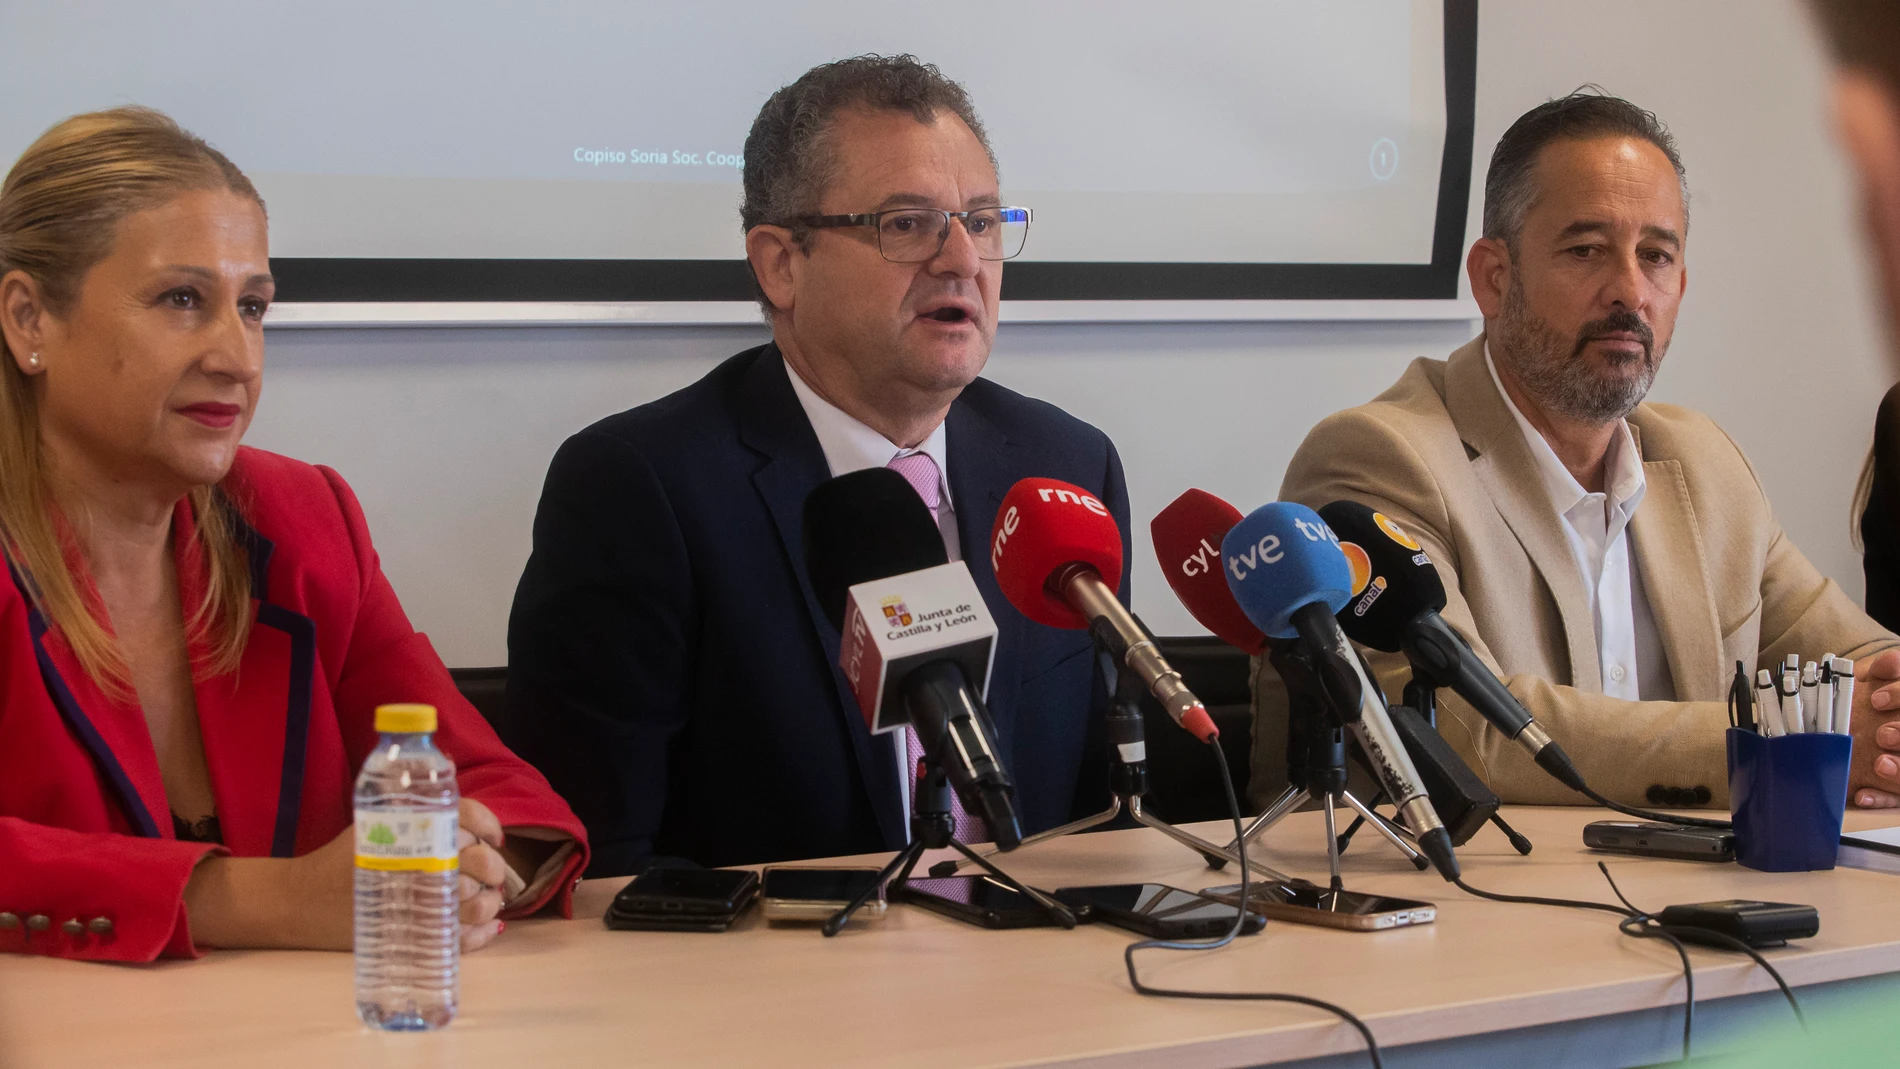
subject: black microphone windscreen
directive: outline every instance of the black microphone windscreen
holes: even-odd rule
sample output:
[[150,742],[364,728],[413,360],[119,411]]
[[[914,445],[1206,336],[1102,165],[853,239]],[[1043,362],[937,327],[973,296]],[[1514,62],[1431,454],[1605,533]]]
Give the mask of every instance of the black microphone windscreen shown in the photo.
[[841,631],[850,586],[949,563],[938,525],[918,493],[903,476],[887,468],[869,468],[833,478],[813,489],[804,503],[802,535],[807,572],[824,614]]
[[1354,593],[1336,616],[1341,628],[1350,638],[1364,646],[1386,652],[1399,652],[1406,626],[1422,614],[1443,610],[1447,599],[1441,577],[1417,541],[1389,518],[1360,502],[1341,500],[1317,510],[1337,535],[1354,571]]

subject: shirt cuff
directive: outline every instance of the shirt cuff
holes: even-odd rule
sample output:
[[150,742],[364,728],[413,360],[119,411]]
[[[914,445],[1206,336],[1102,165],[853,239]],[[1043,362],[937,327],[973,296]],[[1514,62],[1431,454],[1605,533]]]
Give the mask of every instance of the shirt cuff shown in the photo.
[[561,844],[529,879],[525,879],[511,864],[507,865],[502,890],[504,901],[503,912],[530,905],[539,900],[564,870],[577,845],[571,837],[561,832],[541,827],[518,827],[504,829],[507,836],[546,841],[557,841]]

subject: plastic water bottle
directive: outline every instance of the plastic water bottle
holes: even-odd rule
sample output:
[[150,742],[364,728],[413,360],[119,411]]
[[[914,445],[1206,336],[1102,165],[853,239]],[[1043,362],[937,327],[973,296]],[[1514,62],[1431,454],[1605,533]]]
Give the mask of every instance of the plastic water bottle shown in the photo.
[[355,957],[357,1010],[363,1022],[378,1029],[398,1031],[432,1030],[448,1024],[457,1012],[460,927],[456,890],[459,873],[457,842],[459,793],[453,762],[433,745],[438,711],[428,705],[394,704],[376,709],[377,747],[367,759],[355,787]]

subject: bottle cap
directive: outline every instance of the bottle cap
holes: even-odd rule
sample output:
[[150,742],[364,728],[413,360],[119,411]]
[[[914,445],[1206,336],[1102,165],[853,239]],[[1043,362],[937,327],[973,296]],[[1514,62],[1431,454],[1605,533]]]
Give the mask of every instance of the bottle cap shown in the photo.
[[379,705],[375,712],[375,728],[380,733],[433,733],[437,728],[437,709],[433,705],[406,703]]

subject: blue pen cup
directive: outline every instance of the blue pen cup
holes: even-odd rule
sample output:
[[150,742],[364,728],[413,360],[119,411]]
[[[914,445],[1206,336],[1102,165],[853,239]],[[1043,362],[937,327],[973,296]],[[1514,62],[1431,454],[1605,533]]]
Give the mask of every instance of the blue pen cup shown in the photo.
[[1834,869],[1846,800],[1852,739],[1844,734],[1800,733],[1771,738],[1731,726],[1726,733],[1731,810],[1738,863],[1756,870],[1778,872]]

